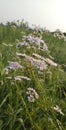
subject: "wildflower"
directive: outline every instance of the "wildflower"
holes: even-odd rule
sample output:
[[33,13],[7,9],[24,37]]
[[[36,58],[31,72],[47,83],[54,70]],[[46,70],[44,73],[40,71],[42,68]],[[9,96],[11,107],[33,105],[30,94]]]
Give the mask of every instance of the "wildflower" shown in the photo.
[[36,98],[37,100],[39,97],[39,96],[35,90],[35,89],[29,87],[28,89],[27,87],[27,92],[26,92],[28,96],[28,101],[30,102],[34,102]]
[[25,58],[25,54],[20,53],[16,52],[16,55],[19,56],[24,56]]
[[57,38],[62,39],[63,38],[64,40],[65,37],[63,33],[64,32],[61,32],[58,28],[54,33],[54,37],[59,37]]
[[61,114],[61,115],[65,115],[64,114],[61,110],[57,104],[54,108],[54,110],[55,110]]
[[[47,68],[47,65],[44,60],[41,60],[35,59],[32,57],[25,55],[25,58],[31,62],[31,64],[35,66],[41,70],[43,70]],[[39,56],[40,58],[42,57],[40,56]],[[37,54],[36,56],[38,56]]]
[[17,80],[21,81],[21,76],[18,76],[14,77],[15,80]]
[[25,43],[23,42],[18,42],[16,45],[17,48],[23,46],[24,46]]
[[45,58],[38,54],[34,53],[33,52],[33,56],[37,57],[37,58],[41,59],[49,64],[57,67],[57,63],[56,63],[50,59],[49,58]]
[[32,55],[39,59],[43,59],[43,57],[41,55],[34,53]]
[[47,63],[46,65],[45,61],[41,60],[38,60],[33,58],[31,62],[31,64],[35,66],[41,70],[43,70],[47,68]]
[[[22,56],[26,58],[25,59],[31,62],[31,64],[35,66],[41,70],[43,70],[47,68],[47,65],[45,61],[43,60],[35,59],[32,57],[25,54],[20,53],[16,52],[17,57],[18,56]],[[33,53],[33,55],[39,58],[44,59],[44,58],[37,54]]]
[[37,45],[39,46],[40,49],[40,45],[41,39],[38,37],[37,37],[34,39],[36,44]]
[[31,34],[29,34],[28,37],[27,37],[29,42],[32,43],[34,42],[34,36]]
[[[16,53],[18,56],[22,56],[26,58],[25,59],[31,62],[31,64],[35,66],[41,70],[43,70],[47,68],[47,65],[45,61],[43,60],[35,59],[32,57],[25,54],[20,53],[16,52]],[[37,56],[38,57],[37,53],[35,56]],[[39,58],[41,58],[40,54],[39,57]]]
[[28,96],[28,101],[30,102],[34,102],[35,100],[34,96],[33,95],[29,95],[31,96]]
[[21,81],[23,79],[27,80],[28,81],[32,80],[31,79],[25,76],[17,76],[13,79]]
[[53,66],[57,67],[57,63],[56,63],[50,59],[48,58],[46,58],[45,61],[49,64]]
[[9,66],[6,67],[14,70],[19,68],[23,68],[22,67],[18,62],[9,62]]
[[30,48],[30,45],[25,41],[23,42],[18,42],[16,45],[17,48],[23,46],[27,46],[25,47]]
[[29,36],[23,36],[23,39],[21,40],[26,41],[30,43],[33,43],[34,41],[34,36],[31,34],[27,35]]
[[36,37],[32,35],[34,34],[30,34],[26,36],[24,35],[22,39],[24,42],[29,42],[30,44],[34,43],[38,46],[39,50],[42,43],[42,48],[47,51],[48,51],[48,48],[46,44],[42,39],[42,36],[38,37],[40,36]]

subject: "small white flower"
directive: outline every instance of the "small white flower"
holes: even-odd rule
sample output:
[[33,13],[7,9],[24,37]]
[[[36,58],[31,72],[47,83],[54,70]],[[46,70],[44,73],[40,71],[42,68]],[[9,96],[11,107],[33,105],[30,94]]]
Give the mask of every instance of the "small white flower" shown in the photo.
[[25,54],[24,54],[17,52],[16,51],[16,55],[19,56],[25,57]]
[[21,81],[21,77],[19,76],[14,77],[15,80],[17,80]]
[[37,98],[38,100],[39,96],[35,90],[35,89],[29,87],[29,88],[26,89],[29,90],[25,93],[28,95],[28,101],[30,102],[34,102]]
[[33,95],[29,95],[31,96],[28,96],[28,101],[30,102],[34,102],[35,100],[34,96]]
[[61,110],[57,104],[54,108],[54,110],[55,110],[61,114],[61,115],[65,115],[64,114]]

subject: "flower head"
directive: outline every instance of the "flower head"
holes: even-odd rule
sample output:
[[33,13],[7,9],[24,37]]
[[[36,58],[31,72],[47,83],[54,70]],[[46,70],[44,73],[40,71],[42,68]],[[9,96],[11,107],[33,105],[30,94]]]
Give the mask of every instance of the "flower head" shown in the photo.
[[32,80],[31,79],[25,76],[17,76],[13,79],[21,81],[23,79],[27,80],[28,81]]
[[36,91],[35,89],[29,87],[28,89],[27,87],[27,92],[26,92],[28,96],[28,101],[30,102],[34,102],[37,98],[38,100],[39,96]]
[[18,62],[9,62],[9,66],[6,67],[14,70],[19,68],[23,68],[22,67]]
[[54,108],[54,110],[55,110],[61,114],[61,115],[65,115],[64,114],[61,110],[57,104]]

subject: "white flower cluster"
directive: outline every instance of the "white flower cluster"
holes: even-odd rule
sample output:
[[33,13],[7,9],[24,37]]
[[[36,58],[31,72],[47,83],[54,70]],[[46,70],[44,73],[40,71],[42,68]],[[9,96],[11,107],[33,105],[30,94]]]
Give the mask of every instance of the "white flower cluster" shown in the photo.
[[44,41],[43,39],[42,41],[42,36],[38,37],[36,37],[32,34],[28,34],[30,35],[25,36],[27,35],[23,35],[22,41],[24,42],[21,42],[17,41],[16,47],[26,46],[26,47],[30,48],[29,42],[31,44],[35,43],[38,47],[38,49],[43,48],[43,50],[49,51],[48,50],[48,48],[45,42]]
[[30,42],[28,43],[33,43],[34,41],[34,36],[31,34],[27,35],[28,36],[24,35],[22,40],[25,41]]
[[57,63],[56,63],[50,59],[49,58],[45,58],[45,61],[49,64],[53,66],[57,67]]
[[[33,58],[33,57],[27,55],[26,54],[18,53],[17,51],[16,54],[17,56],[22,56],[22,57],[25,57],[26,60],[30,61],[32,65],[36,66],[37,68],[39,68],[40,70],[43,70],[47,68],[47,64],[52,65],[52,66],[57,67],[59,65],[52,60],[48,58],[45,58],[40,55],[35,53],[32,54],[34,57],[36,57],[37,59]],[[46,64],[46,63],[48,63]]]
[[25,46],[30,49],[30,45],[26,42],[25,41],[23,42],[17,42],[16,47],[17,48],[23,46]]
[[63,39],[61,38],[65,39],[65,37],[63,33],[64,32],[61,32],[58,28],[54,33],[54,37],[58,37],[59,39]]
[[49,64],[53,66],[57,67],[57,63],[56,63],[50,59],[49,58],[45,58],[38,54],[34,53],[32,55],[39,59],[40,59]]
[[37,25],[32,24],[33,29],[35,34],[43,34],[43,29],[39,26],[41,25],[35,26]]
[[17,76],[13,78],[16,80],[22,81],[20,80],[24,79],[28,81],[32,80],[31,79],[25,76]]
[[35,66],[42,71],[46,69],[47,67],[47,63],[46,65],[45,61],[40,60],[32,58],[34,59],[31,61],[31,64]]
[[20,68],[23,68],[23,66],[22,66],[17,62],[9,62],[9,66],[6,67],[13,70]]
[[25,54],[20,53],[16,52],[16,55],[19,56],[25,57],[26,60],[32,62],[30,63],[38,68],[38,69],[43,70],[47,68],[47,65],[44,60],[38,59],[36,59],[32,57]]
[[35,43],[38,47],[40,49],[42,43],[42,48],[47,51],[48,51],[48,48],[45,42],[43,42],[45,41],[40,38],[42,37],[36,37],[32,34],[30,34],[26,36],[24,35],[22,40],[25,42],[29,42],[30,44]]
[[37,98],[38,100],[39,96],[35,90],[35,89],[29,87],[28,89],[27,87],[27,92],[26,92],[28,96],[28,101],[30,102],[34,102]]

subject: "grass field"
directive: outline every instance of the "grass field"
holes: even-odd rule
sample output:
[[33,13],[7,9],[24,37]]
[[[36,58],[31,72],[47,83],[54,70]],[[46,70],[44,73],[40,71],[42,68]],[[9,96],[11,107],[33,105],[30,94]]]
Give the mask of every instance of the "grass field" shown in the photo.
[[63,38],[54,37],[53,33],[35,27],[34,29],[29,28],[29,26],[25,23],[21,23],[18,25],[13,22],[9,22],[5,25],[1,23],[0,26],[0,130],[66,130],[66,40],[65,42]]

